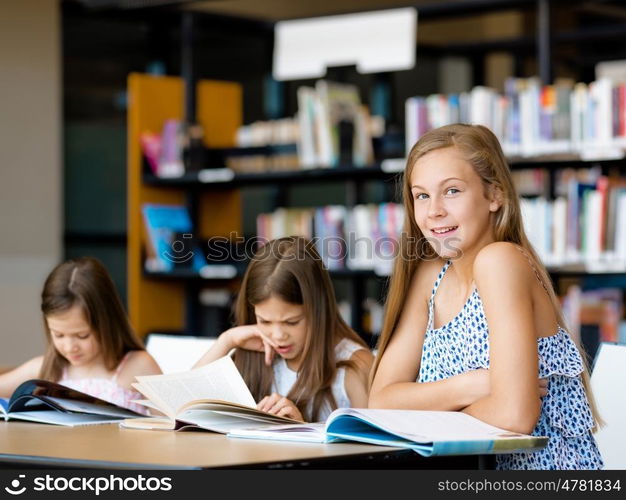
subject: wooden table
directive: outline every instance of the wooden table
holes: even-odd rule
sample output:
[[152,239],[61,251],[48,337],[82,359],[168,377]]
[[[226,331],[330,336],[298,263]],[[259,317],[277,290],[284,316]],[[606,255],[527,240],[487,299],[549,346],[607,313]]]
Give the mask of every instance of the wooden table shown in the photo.
[[74,427],[64,427],[12,421],[0,423],[0,465],[16,467],[138,469],[277,468],[360,469],[365,468],[388,468],[480,469],[482,457],[474,456],[425,458],[410,450],[355,443],[320,444],[228,438],[224,435],[201,431],[181,432],[123,429],[114,424]]

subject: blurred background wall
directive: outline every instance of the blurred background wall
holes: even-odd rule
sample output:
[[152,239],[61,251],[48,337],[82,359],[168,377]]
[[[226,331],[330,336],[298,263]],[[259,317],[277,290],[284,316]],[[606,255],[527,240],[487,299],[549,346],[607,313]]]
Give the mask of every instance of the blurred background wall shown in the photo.
[[40,292],[45,277],[62,256],[62,230],[61,101],[60,12],[57,0],[30,0],[8,1],[2,0],[0,10],[0,297],[0,329],[3,341],[0,350],[0,365],[13,365],[42,352],[44,341],[41,316],[39,312]]

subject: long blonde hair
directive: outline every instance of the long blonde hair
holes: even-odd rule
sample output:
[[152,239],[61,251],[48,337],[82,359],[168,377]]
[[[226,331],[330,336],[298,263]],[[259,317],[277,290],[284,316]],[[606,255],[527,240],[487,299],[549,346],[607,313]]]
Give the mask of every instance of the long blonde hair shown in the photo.
[[[312,243],[301,237],[291,236],[270,241],[258,251],[247,267],[235,305],[235,318],[237,326],[257,323],[254,306],[272,297],[277,297],[289,304],[303,305],[307,331],[302,360],[296,381],[286,397],[294,402],[306,420],[316,420],[325,400],[333,410],[338,406],[330,389],[339,366],[353,366],[350,361],[336,362],[334,349],[337,342],[344,338],[348,338],[367,348],[366,344],[342,319],[337,308],[333,286],[328,273],[323,266],[321,258]],[[273,369],[264,364],[264,353],[238,349],[234,353],[234,361],[256,400],[270,394],[273,381]]]
[[[519,200],[506,159],[496,136],[487,128],[480,125],[454,124],[432,130],[423,135],[410,151],[402,181],[402,192],[405,216],[402,234],[400,240],[400,250],[395,262],[387,297],[383,326],[377,347],[378,351],[371,374],[372,380],[399,320],[411,280],[415,274],[420,261],[433,258],[434,252],[413,218],[414,208],[410,179],[417,161],[431,151],[449,147],[456,147],[473,167],[481,179],[486,190],[490,186],[500,192],[502,204],[499,210],[492,217],[494,240],[514,243],[519,246],[525,254],[548,295],[559,324],[565,327],[565,322],[560,303],[552,286],[548,272],[531,245],[524,231]],[[590,388],[586,356],[582,354],[585,367],[582,378],[588,395],[594,418],[600,422]]]
[[113,282],[105,267],[99,260],[89,257],[82,257],[64,262],[55,267],[46,279],[41,296],[41,307],[46,335],[47,345],[39,377],[46,380],[57,381],[61,378],[63,369],[69,363],[54,347],[46,318],[51,315],[64,312],[77,305],[81,308],[86,320],[94,334],[100,347],[105,366],[110,371],[115,369],[129,350],[143,350],[144,346],[134,333]]

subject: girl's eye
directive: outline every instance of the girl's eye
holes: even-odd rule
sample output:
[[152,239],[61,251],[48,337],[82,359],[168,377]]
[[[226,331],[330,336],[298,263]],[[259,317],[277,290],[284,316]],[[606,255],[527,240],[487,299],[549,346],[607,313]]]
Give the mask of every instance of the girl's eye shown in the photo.
[[268,325],[269,323],[269,321],[261,320],[259,320],[259,323],[263,325]]
[[293,326],[297,325],[300,321],[299,320],[297,321],[289,321],[285,323],[289,326]]
[[456,194],[460,192],[458,189],[454,188],[450,188],[446,190],[446,194]]
[[423,200],[428,198],[428,195],[424,193],[419,193],[415,195],[415,199],[418,200]]
[[86,334],[84,335],[78,335],[77,337],[82,340],[87,339],[90,335],[91,334]]

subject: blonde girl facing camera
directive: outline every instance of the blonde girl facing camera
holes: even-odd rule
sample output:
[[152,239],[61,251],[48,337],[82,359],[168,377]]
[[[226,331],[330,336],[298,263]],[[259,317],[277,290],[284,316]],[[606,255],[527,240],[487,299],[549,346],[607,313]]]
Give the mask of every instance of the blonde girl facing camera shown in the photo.
[[436,129],[423,135],[410,152],[403,180],[404,204],[407,216],[387,299],[385,320],[374,367],[369,406],[373,408],[399,408],[462,411],[507,430],[550,437],[547,447],[539,451],[496,456],[499,469],[598,469],[603,463],[591,432],[597,421],[587,395],[587,376],[581,355],[566,330],[558,301],[546,271],[524,234],[519,202],[504,155],[495,136],[486,127],[457,124]]
[[131,401],[144,397],[130,387],[137,375],[148,375],[162,373],[157,364],[147,352],[132,330],[114,285],[106,269],[97,259],[86,257],[67,261],[57,266],[46,279],[42,293],[41,307],[48,346],[44,355],[33,358],[7,373],[0,375],[0,397],[9,397],[20,383],[35,378],[53,381],[137,412],[146,413],[145,408]]
[[222,333],[215,344],[195,366],[201,366],[227,354],[234,348],[234,361],[251,391],[261,410],[299,420],[318,421],[325,419],[334,408],[347,406],[362,407],[367,406],[367,389],[369,370],[374,359],[367,346],[343,320],[338,312],[332,283],[319,255],[310,242],[300,237],[288,237],[270,241],[259,250],[250,263],[245,273],[235,307],[236,326]]

